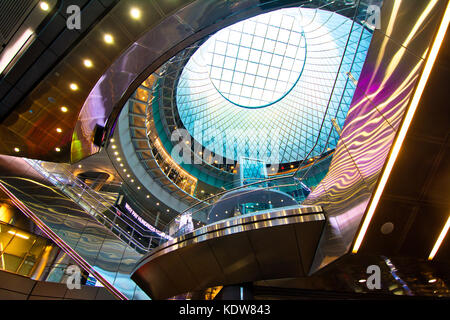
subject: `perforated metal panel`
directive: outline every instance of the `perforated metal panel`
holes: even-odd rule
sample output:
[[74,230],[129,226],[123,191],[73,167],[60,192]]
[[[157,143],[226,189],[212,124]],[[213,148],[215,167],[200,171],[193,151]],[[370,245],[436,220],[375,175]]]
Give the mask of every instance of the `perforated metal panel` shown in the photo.
[[3,50],[7,43],[27,16],[32,9],[37,4],[38,0],[2,0],[0,3],[0,41],[1,43],[0,52]]

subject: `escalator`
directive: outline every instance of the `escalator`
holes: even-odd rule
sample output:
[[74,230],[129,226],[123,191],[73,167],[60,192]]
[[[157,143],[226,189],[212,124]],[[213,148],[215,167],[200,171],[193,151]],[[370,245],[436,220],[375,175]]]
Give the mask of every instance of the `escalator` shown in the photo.
[[28,217],[50,238],[81,266],[90,273],[118,299],[150,299],[130,278],[130,274],[137,261],[143,257],[143,251],[129,241],[124,241],[118,232],[114,232],[98,221],[93,214],[89,213],[59,190],[46,179],[41,176],[25,159],[6,156],[0,156],[0,187],[10,198],[15,205]]

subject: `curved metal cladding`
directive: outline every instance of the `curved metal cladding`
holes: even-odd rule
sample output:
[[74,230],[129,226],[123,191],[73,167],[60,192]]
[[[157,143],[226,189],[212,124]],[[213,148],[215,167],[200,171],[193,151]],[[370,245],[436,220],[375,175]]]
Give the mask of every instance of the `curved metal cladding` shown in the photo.
[[343,1],[336,1],[330,4],[326,1],[266,1],[252,0],[232,1],[210,0],[199,0],[195,1],[180,1],[176,13],[166,18],[136,41],[117,59],[98,81],[85,101],[78,118],[72,138],[71,153],[71,161],[75,162],[95,153],[100,149],[91,142],[96,124],[111,127],[113,123],[106,123],[112,112],[119,110],[133,91],[158,67],[180,50],[206,35],[236,22],[255,15],[286,6],[299,6],[303,4],[308,7],[327,9],[331,4],[335,10],[348,11],[354,11],[354,6]]
[[408,105],[425,60],[426,54],[432,42],[436,26],[438,26],[447,1],[424,1],[416,0],[407,2],[395,1],[383,1],[380,29],[375,30],[373,38],[341,136],[326,176],[309,196],[303,204],[323,206],[328,218],[313,265],[312,273],[348,252],[366,210],[391,147]]
[[213,286],[240,283],[264,279],[272,279],[307,276],[325,221],[325,217],[320,206],[297,206],[271,209],[251,215],[231,218],[203,227],[165,243],[144,257],[137,265],[131,278],[148,294],[155,299],[165,299],[186,292],[205,289]]
[[41,177],[25,160],[6,156],[0,156],[0,186],[11,198],[16,206],[26,215],[36,223],[42,231],[84,268],[88,271],[119,299],[148,299],[147,295],[130,279],[130,273],[138,260],[143,256],[120,239],[112,232],[83,210],[77,204],[66,197],[48,182]]

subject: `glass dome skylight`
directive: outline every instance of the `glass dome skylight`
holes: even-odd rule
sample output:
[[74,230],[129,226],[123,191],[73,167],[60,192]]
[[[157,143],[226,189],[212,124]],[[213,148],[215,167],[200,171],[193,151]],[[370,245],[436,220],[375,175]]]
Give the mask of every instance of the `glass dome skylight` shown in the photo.
[[278,11],[270,14],[263,14],[256,17],[242,21],[219,31],[206,41],[198,54],[202,55],[209,69],[209,76],[213,85],[222,96],[230,102],[239,106],[253,108],[264,107],[277,102],[292,90],[299,78],[305,61],[306,51],[305,41],[299,21],[295,15],[289,15],[282,11]]
[[342,128],[355,90],[355,84],[352,80],[358,80],[373,33],[347,17],[326,10],[302,8],[287,8],[260,15],[225,28],[213,35],[196,50],[185,65],[176,85],[176,103],[181,121],[192,136],[205,147],[217,155],[236,160],[245,157],[262,160],[268,163],[284,163],[302,160],[317,143],[310,157],[316,156],[330,148],[334,148],[339,138],[333,127],[333,118]]

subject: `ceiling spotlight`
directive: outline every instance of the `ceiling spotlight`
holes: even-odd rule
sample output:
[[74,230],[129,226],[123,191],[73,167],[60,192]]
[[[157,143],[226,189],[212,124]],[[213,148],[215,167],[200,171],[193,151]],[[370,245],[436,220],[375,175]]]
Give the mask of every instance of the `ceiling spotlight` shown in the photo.
[[15,147],[14,150],[16,152],[20,152],[20,149],[17,147]]
[[116,140],[113,138],[109,140],[112,142],[114,142]]
[[357,282],[361,283],[365,283],[366,281],[366,279],[361,279]]
[[128,179],[130,176],[130,174],[127,174]]
[[62,129],[60,128],[56,128],[56,131],[59,133],[63,132],[62,131]]
[[438,280],[434,278],[429,280],[428,279],[428,283],[434,283]]
[[71,83],[69,86],[72,91],[75,91],[79,89],[78,85],[75,83]]
[[91,68],[93,66],[93,62],[89,59],[85,59],[84,61],[83,59],[83,63],[86,68]]
[[133,19],[137,20],[140,19],[141,15],[141,10],[137,8],[132,8],[130,11],[130,15]]
[[120,167],[123,167],[124,166],[123,163],[120,163]]
[[131,179],[131,182],[134,183],[134,179]]
[[170,210],[168,209],[165,211],[170,212]]
[[120,159],[122,158],[118,157],[115,159],[120,162],[122,160]]
[[56,152],[60,152],[62,150],[58,147],[56,147],[55,150]]
[[105,34],[104,37],[104,41],[108,44],[112,44],[114,41],[114,37],[113,39],[112,35],[108,34]]
[[146,198],[150,198],[149,194],[148,196],[147,194]]
[[158,202],[155,204],[158,206],[161,204]]
[[82,168],[82,167],[81,163],[79,166],[78,164],[78,168]]
[[65,106],[61,106],[60,110],[65,113],[66,112],[68,111],[68,108]]
[[116,149],[116,145],[112,145],[112,149]]
[[126,172],[128,170],[124,169],[123,168],[123,172]]
[[47,2],[43,1],[41,3],[40,1],[40,6],[41,10],[46,11],[50,10],[49,9],[49,4]]
[[139,190],[142,188],[139,186],[136,188]]

